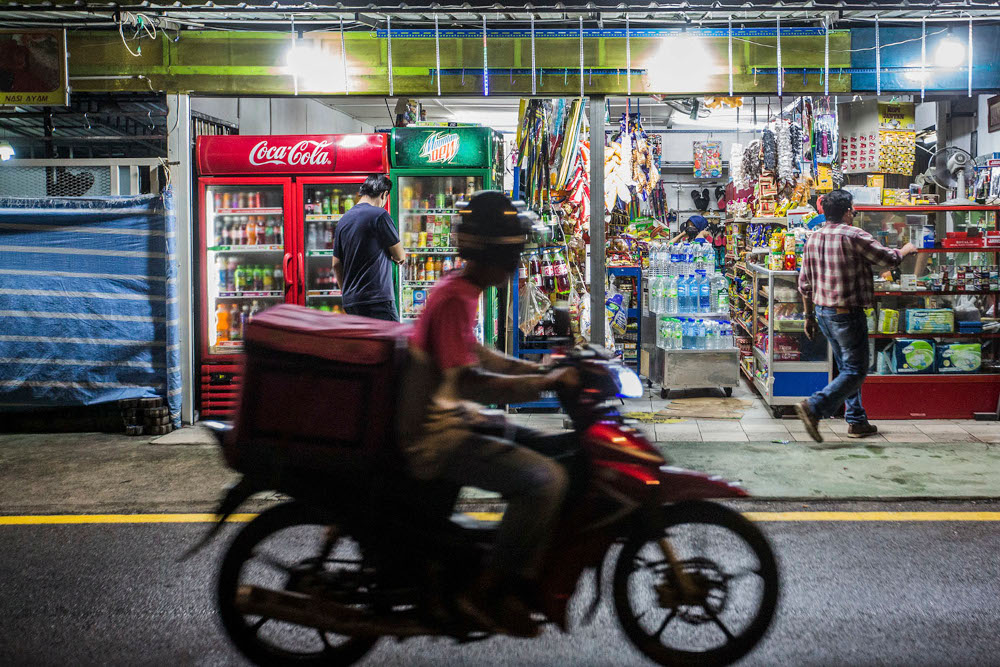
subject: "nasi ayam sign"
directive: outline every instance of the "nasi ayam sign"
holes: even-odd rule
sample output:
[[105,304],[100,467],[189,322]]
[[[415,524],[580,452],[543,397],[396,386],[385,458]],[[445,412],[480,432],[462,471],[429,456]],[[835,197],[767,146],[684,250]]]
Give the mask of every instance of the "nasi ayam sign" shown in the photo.
[[428,163],[435,164],[449,163],[455,158],[459,151],[460,139],[459,135],[456,133],[434,132],[426,138],[421,148],[420,157],[424,158]]
[[64,105],[68,103],[67,92],[65,45],[65,32],[60,30],[32,30],[22,31],[0,30],[0,105]]

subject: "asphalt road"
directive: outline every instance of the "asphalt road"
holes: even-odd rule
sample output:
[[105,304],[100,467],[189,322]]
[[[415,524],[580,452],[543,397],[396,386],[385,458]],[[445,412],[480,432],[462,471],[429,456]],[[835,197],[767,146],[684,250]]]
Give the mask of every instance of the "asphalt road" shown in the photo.
[[[1000,540],[995,522],[807,522],[764,523],[780,558],[785,585],[778,616],[770,634],[742,665],[905,665],[910,666],[997,665],[1000,660]],[[223,547],[239,526],[228,527],[224,539],[191,561],[177,564],[176,559],[204,528],[204,524],[0,526],[0,665],[244,665],[222,633],[213,606],[214,569]],[[446,640],[383,641],[367,658],[364,665],[648,665],[619,632],[613,611],[605,603],[594,623],[564,636],[550,629],[538,640],[495,639],[460,647]],[[592,587],[589,581],[578,593],[577,608],[588,602]],[[980,510],[994,507],[949,505],[949,509]]]

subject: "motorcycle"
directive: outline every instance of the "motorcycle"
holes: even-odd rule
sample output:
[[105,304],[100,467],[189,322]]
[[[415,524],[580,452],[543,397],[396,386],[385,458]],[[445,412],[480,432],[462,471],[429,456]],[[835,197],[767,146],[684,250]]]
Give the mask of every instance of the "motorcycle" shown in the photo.
[[[648,658],[661,665],[725,665],[751,652],[770,627],[779,595],[778,564],[766,538],[756,526],[739,513],[711,500],[745,498],[745,490],[720,478],[670,466],[657,449],[616,411],[612,399],[644,394],[638,376],[593,347],[562,352],[552,363],[578,369],[580,387],[559,397],[574,429],[545,439],[546,452],[561,461],[570,472],[570,488],[546,558],[539,590],[532,592],[536,610],[549,623],[569,632],[568,605],[585,573],[595,570],[596,592],[583,621],[591,621],[605,595],[602,573],[613,562],[611,597],[624,635]],[[387,472],[384,483],[361,490],[303,470],[296,484],[280,489],[293,498],[262,513],[240,530],[225,553],[218,579],[217,600],[222,623],[230,639],[247,658],[260,665],[349,665],[361,659],[383,639],[442,635],[464,643],[490,636],[465,622],[449,603],[476,575],[498,524],[451,513],[459,490],[448,485],[414,481],[401,472]],[[259,482],[232,488],[218,509],[219,522],[201,544],[209,540],[227,516],[261,486]],[[224,425],[214,427],[224,438]]]

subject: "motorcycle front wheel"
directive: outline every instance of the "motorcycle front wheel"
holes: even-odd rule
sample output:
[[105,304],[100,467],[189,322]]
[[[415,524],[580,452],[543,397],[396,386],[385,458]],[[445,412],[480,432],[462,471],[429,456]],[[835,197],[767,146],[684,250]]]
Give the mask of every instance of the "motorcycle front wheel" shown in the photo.
[[776,560],[766,538],[754,524],[738,513],[714,502],[690,501],[663,508],[662,514],[627,539],[618,557],[614,573],[613,591],[616,614],[627,637],[645,656],[662,665],[702,666],[729,665],[750,652],[767,632],[775,612],[779,594],[779,575]]
[[254,519],[237,534],[223,560],[217,586],[217,599],[221,621],[227,634],[244,656],[258,665],[291,666],[327,665],[344,666],[354,664],[373,648],[379,639],[347,637],[263,616],[243,614],[235,605],[239,586],[254,586],[281,591],[305,592],[326,582],[344,582],[344,586],[351,586],[364,577],[363,556],[360,545],[347,535],[331,532],[338,530],[330,519],[317,510],[296,502],[289,502],[269,509]]

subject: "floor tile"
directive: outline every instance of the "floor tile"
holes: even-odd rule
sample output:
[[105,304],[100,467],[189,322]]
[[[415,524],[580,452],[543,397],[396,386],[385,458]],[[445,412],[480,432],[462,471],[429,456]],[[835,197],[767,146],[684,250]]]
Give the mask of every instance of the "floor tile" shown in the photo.
[[972,434],[976,439],[981,442],[993,444],[1000,444],[1000,433],[995,433],[989,434],[981,433],[979,434]]
[[934,441],[927,435],[917,432],[907,432],[903,433],[895,432],[883,432],[881,434],[888,443],[930,443]]
[[961,426],[954,424],[925,424],[919,423],[915,425],[920,431],[926,434],[932,435],[956,434],[954,435],[968,434],[968,432]]
[[706,432],[702,431],[702,438],[704,442],[748,442],[749,440],[748,436],[741,432]]
[[963,431],[962,433],[925,433],[935,443],[946,444],[951,443],[974,442],[978,443],[983,441],[973,435]]
[[765,432],[770,433],[778,432],[788,434],[789,430],[783,424],[771,422],[765,423],[751,423],[743,422],[743,430],[748,434]]
[[786,441],[791,442],[795,438],[787,431],[756,431],[754,432],[747,432],[747,437],[750,442],[759,442]]

